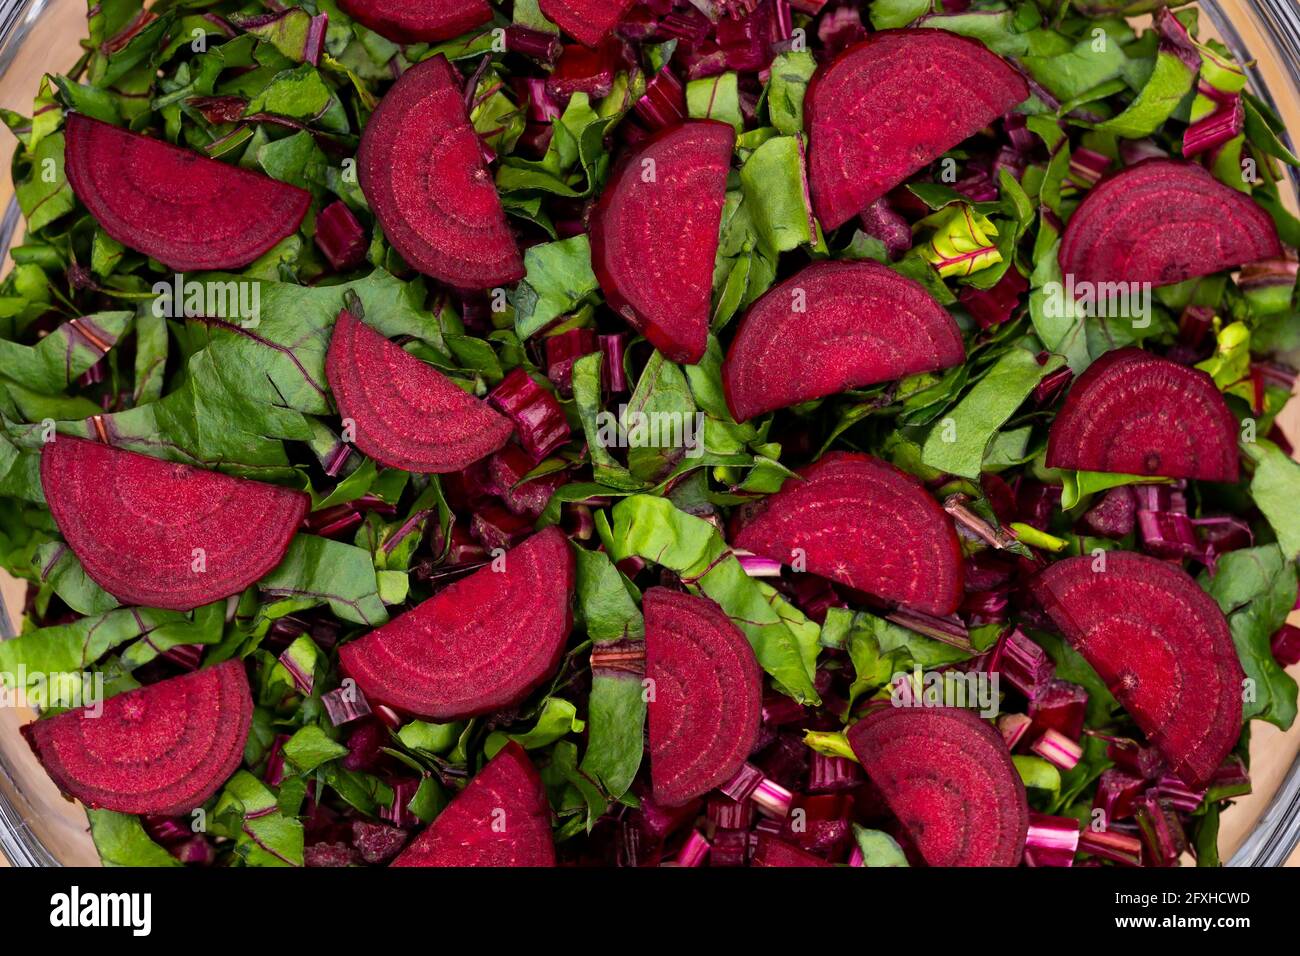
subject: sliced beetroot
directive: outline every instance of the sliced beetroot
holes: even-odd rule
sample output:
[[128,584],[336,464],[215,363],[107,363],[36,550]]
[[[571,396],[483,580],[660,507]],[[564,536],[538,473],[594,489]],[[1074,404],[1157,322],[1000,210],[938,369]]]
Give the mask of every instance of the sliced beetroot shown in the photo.
[[278,565],[311,502],[305,493],[157,459],[79,438],[59,436],[41,452],[41,482],[45,497],[59,530],[91,578],[123,603],[187,611],[241,591]]
[[336,320],[326,361],[326,375],[342,418],[351,420],[355,445],[367,455],[386,466],[419,473],[446,473],[460,471],[504,446],[513,429],[509,420],[466,392],[441,373],[399,347],[343,309]]
[[520,745],[511,741],[471,780],[469,784],[391,864],[396,867],[550,867],[555,865],[555,853],[550,821],[551,813],[539,774]]
[[707,341],[713,273],[726,185],[735,134],[731,125],[713,121],[695,121],[658,132],[642,142],[613,175],[593,217],[591,233],[593,266],[609,304],[670,360],[694,364],[703,356]]
[[307,191],[236,166],[72,112],[65,123],[65,166],[68,179],[77,197],[112,238],[159,261],[174,271],[229,269],[246,265],[297,230],[312,200]]
[[574,559],[565,536],[556,528],[550,526],[464,579],[457,580],[412,610],[339,650],[343,673],[355,679],[371,703],[382,703],[407,713],[436,720],[462,719],[518,704],[555,672],[572,622],[570,606],[574,582]]
[[1213,381],[1206,373],[1132,347],[1108,352],[1088,368],[1073,385],[1049,433],[1047,463],[1049,467],[1138,475],[1234,482],[1238,479],[1237,422]]
[[760,298],[745,315],[724,363],[723,376],[729,407],[738,421],[794,404],[855,388],[958,365],[966,358],[961,335],[953,319],[919,284],[876,262],[828,261],[811,265]]
[[907,708],[882,706],[848,729],[848,740],[872,783],[878,788],[928,866],[1016,866],[1020,862],[1028,829],[1028,810],[1025,789],[1000,733],[970,710],[944,707]]
[[643,601],[646,627],[646,675],[654,693],[649,702],[649,746],[655,802],[667,806],[679,806],[731,780],[754,747],[759,732],[762,697],[762,676],[755,654],[746,637],[713,600],[663,588],[646,590]]
[[1060,560],[1041,573],[1032,584],[1034,595],[1070,643],[1091,664],[1152,743],[1169,762],[1171,769],[1191,788],[1202,789],[1238,740],[1243,720],[1241,692],[1244,675],[1227,622],[1215,601],[1187,574],[1170,563],[1133,552],[1107,552],[1102,570],[1094,570],[1094,557],[1084,556]]
[[799,472],[799,479],[790,479],[781,490],[764,501],[734,537],[734,546],[789,564],[802,563],[805,570],[929,614],[946,615],[954,612],[962,600],[964,571],[961,550],[951,518],[915,478],[887,463],[860,453],[833,452]]
[[339,0],[343,11],[369,29],[388,39],[401,43],[434,42],[455,38],[476,27],[488,23],[493,15],[488,0]]
[[480,142],[467,116],[460,75],[441,54],[410,67],[387,92],[364,129],[357,158],[360,185],[388,240],[413,268],[457,288],[482,289],[514,283],[524,276],[523,263],[489,171],[484,164]]
[[1150,283],[1157,286],[1177,283],[1186,279],[1213,274],[1255,260],[1281,256],[1280,241],[1272,217],[1246,195],[1223,184],[1200,165],[1175,159],[1149,159],[1117,171],[1092,188],[1068,221],[1058,254],[1063,273],[1074,278],[1077,289],[1106,282]]
[[611,33],[633,4],[635,0],[538,0],[541,12],[568,34],[587,46],[595,48]]
[[808,90],[805,108],[811,139],[810,174],[815,210],[824,228],[836,229],[909,177],[1028,98],[1029,88],[1017,72],[977,41],[937,29],[883,30],[852,46],[817,71]]
[[22,734],[60,790],[91,808],[135,814],[179,815],[203,804],[240,765],[251,724],[253,702],[242,662],[230,661],[114,696],[93,708],[82,708],[22,726]]

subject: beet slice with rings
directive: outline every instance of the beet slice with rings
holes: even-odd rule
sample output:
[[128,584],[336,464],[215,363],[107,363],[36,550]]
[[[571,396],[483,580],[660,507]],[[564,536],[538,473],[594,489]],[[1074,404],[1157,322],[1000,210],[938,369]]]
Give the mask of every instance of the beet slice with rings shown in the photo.
[[728,353],[722,370],[728,403],[737,421],[845,390],[954,366],[966,359],[961,334],[953,318],[919,284],[876,262],[827,261],[810,265],[760,298],[745,315]]
[[414,269],[456,288],[481,289],[512,284],[525,276],[522,259],[482,153],[479,138],[469,122],[459,74],[441,53],[408,69],[384,96],[364,130],[357,158],[360,186],[391,244]]
[[1243,726],[1242,687],[1245,677],[1228,625],[1218,605],[1190,576],[1173,564],[1133,552],[1106,552],[1101,570],[1094,570],[1094,557],[1082,556],[1059,560],[1039,574],[1031,586],[1034,595],[1069,642],[1093,667],[1174,771],[1189,787],[1203,788],[1235,744]]
[[1014,867],[1020,863],[1028,829],[1028,807],[1024,785],[1000,734],[971,710],[947,707],[894,707],[886,705],[874,710],[848,730],[848,741],[863,767],[930,867],[970,866]]
[[336,320],[326,361],[326,375],[341,416],[353,424],[354,444],[367,455],[385,466],[418,473],[447,473],[459,471],[503,447],[513,431],[512,423],[484,402],[465,392],[440,372],[410,354],[343,309]]
[[568,34],[589,48],[596,48],[614,29],[633,4],[635,0],[538,0],[541,12]]
[[883,30],[852,46],[816,72],[808,90],[805,111],[811,138],[810,177],[815,210],[825,230],[836,229],[909,177],[1028,98],[1028,85],[1014,69],[977,41],[938,29]]
[[951,519],[916,478],[883,461],[860,453],[834,452],[798,472],[799,479],[790,479],[777,493],[766,499],[734,538],[735,546],[790,565],[801,559],[806,570],[876,596],[940,617],[954,612],[962,599],[964,575],[961,549]]
[[176,677],[108,698],[95,708],[82,708],[24,725],[21,729],[26,741],[62,792],[91,808],[135,814],[179,815],[203,804],[232,775],[241,763],[252,720],[253,702],[244,666],[241,661],[228,661],[209,668]]
[[729,124],[706,120],[689,122],[655,133],[625,159],[607,185],[591,223],[592,265],[609,304],[671,361],[692,364],[701,360],[707,344],[714,265],[735,132]]
[[493,16],[489,0],[340,0],[340,6],[345,13],[371,30],[390,40],[400,43],[435,42],[455,38],[478,26],[488,23]]
[[1119,282],[1167,285],[1223,271],[1255,260],[1282,256],[1282,249],[1272,217],[1248,196],[1218,181],[1210,172],[1196,164],[1180,160],[1152,158],[1110,174],[1091,189],[1068,221],[1057,256],[1064,275],[1073,277],[1076,285]]
[[539,775],[523,748],[512,740],[471,780],[469,784],[390,865],[396,867],[554,867],[555,853],[551,827],[551,810]]
[[40,464],[41,484],[56,525],[90,577],[122,603],[187,611],[244,590],[279,564],[310,505],[309,496],[297,490],[229,476],[180,463],[161,460],[84,439],[60,435],[44,447]]
[[1097,360],[1075,382],[1050,430],[1046,462],[1048,467],[1127,474],[1231,482],[1238,480],[1237,422],[1209,374],[1132,347],[1110,351]]
[[110,237],[176,271],[228,269],[245,266],[297,230],[312,200],[307,191],[257,173],[214,160],[194,151],[151,138],[75,113],[68,113],[65,123],[65,169],[74,193]]
[[643,599],[646,629],[646,675],[655,694],[648,704],[652,784],[656,802],[666,806],[679,806],[731,780],[755,745],[759,731],[762,702],[762,675],[754,651],[744,635],[713,600],[663,588],[647,589]]
[[382,627],[340,649],[340,666],[346,675],[354,678],[369,699],[417,716],[438,720],[467,718],[518,704],[555,672],[572,624],[571,603],[575,574],[574,559],[565,535],[553,526],[530,537],[498,559],[453,584]]

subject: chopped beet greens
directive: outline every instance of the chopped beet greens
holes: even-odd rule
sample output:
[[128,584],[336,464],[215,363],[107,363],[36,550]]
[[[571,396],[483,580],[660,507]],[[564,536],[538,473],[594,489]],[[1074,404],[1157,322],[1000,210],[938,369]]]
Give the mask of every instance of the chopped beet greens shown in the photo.
[[66,797],[82,802],[105,863],[147,866],[1218,866],[1218,820],[1250,788],[1250,720],[1288,728],[1296,718],[1300,467],[1278,422],[1300,365],[1295,166],[1280,122],[1193,4],[951,0],[234,0],[91,6],[81,60],[41,83],[30,116],[0,113],[18,144],[12,172],[25,227],[0,291],[0,567],[28,585],[20,636],[0,642],[0,680],[22,685],[38,711],[21,735]]

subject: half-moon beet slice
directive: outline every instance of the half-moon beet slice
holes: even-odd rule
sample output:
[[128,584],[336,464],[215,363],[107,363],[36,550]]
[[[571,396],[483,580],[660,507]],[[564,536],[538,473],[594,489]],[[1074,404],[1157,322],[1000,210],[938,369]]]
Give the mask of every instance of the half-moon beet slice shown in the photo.
[[336,320],[326,361],[326,374],[341,416],[354,422],[355,444],[367,455],[386,466],[419,473],[446,473],[459,471],[501,448],[512,434],[513,424],[482,401],[468,394],[435,369],[411,355],[343,309]]
[[355,679],[368,698],[412,714],[437,720],[462,719],[518,704],[556,670],[572,621],[570,606],[575,574],[574,559],[564,534],[550,526],[506,553],[501,571],[493,563],[454,583],[388,624],[340,648],[340,664],[345,674]]
[[815,74],[807,94],[806,115],[811,138],[810,177],[815,210],[825,229],[837,228],[901,182],[1029,97],[1028,86],[1015,70],[977,41],[937,29],[883,30],[844,51]]
[[339,0],[343,11],[369,29],[388,39],[401,43],[433,42],[452,39],[491,20],[492,12],[488,0]]
[[439,54],[408,69],[385,95],[364,130],[358,154],[359,182],[390,243],[412,267],[456,288],[480,289],[511,284],[524,277],[524,266],[489,170],[484,164],[478,136],[469,122],[458,72]]
[[1281,256],[1281,245],[1271,216],[1247,196],[1218,181],[1210,172],[1195,163],[1170,159],[1149,159],[1115,172],[1093,187],[1068,221],[1057,256],[1064,274],[1073,276],[1076,283],[1130,282],[1169,285],[1190,278],[1213,274],[1254,260]]
[[1132,347],[1106,353],[1086,370],[1072,388],[1049,433],[1047,460],[1048,467],[1128,474],[1232,482],[1238,479],[1237,422],[1208,374]]
[[251,725],[253,702],[242,662],[229,662],[127,692],[102,701],[102,712],[83,708],[24,725],[21,730],[32,750],[60,789],[91,808],[136,814],[180,815],[204,803],[239,766]]
[[590,48],[597,48],[603,39],[611,33],[632,5],[635,0],[538,0],[541,12],[568,34]]
[[1093,570],[1094,559],[1087,555],[1058,561],[1041,573],[1032,584],[1032,592],[1067,639],[1093,667],[1178,776],[1191,787],[1202,788],[1238,740],[1244,719],[1241,696],[1244,675],[1227,622],[1217,604],[1189,575],[1170,563],[1132,552],[1116,551],[1105,554],[1104,570]]
[[714,121],[694,121],[664,130],[648,138],[624,160],[607,185],[593,218],[591,232],[593,266],[609,304],[671,361],[693,364],[702,359],[707,343],[712,283],[727,177],[735,135],[732,126]]
[[858,387],[958,365],[966,358],[961,335],[953,319],[919,284],[876,262],[827,261],[811,265],[764,295],[749,309],[729,350],[722,372],[729,406],[738,421],[802,402]]
[[935,615],[953,614],[961,600],[963,588],[963,560],[955,529],[943,509],[915,478],[887,463],[860,453],[834,452],[798,472],[801,480],[792,479],[762,504],[734,538],[735,546],[789,564],[802,557],[806,570],[865,592]]
[[540,777],[521,745],[511,741],[473,778],[469,784],[391,864],[395,867],[550,867],[556,864],[550,821],[551,813]]
[[1028,828],[1028,808],[1025,789],[1000,733],[968,709],[940,707],[909,708],[882,706],[848,729],[848,738],[853,751],[928,865],[937,867],[966,866],[1014,867],[1020,863]]
[[646,590],[643,601],[646,627],[646,674],[655,694],[648,704],[651,769],[655,801],[666,806],[678,806],[727,782],[742,765],[755,744],[759,730],[762,698],[762,676],[755,654],[746,637],[713,600],[663,588]]
[[208,158],[202,154],[71,112],[65,125],[65,162],[67,177],[77,197],[112,238],[179,271],[227,269],[245,266],[298,228],[310,204],[309,192],[260,174]]
[[187,611],[241,591],[278,565],[309,506],[309,496],[296,490],[238,478],[184,464],[160,460],[99,443],[61,435],[43,448],[40,471],[43,492],[58,528],[90,577],[123,603]]

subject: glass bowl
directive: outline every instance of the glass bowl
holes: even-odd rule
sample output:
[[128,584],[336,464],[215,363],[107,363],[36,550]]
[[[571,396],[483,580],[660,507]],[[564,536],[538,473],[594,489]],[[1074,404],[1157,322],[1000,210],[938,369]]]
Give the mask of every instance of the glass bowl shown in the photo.
[[[99,865],[81,806],[65,800],[33,758],[17,729],[34,716],[23,707],[0,706],[0,866]],[[1251,765],[1254,793],[1237,801],[1222,817],[1219,850],[1230,866],[1300,865],[1300,723],[1286,733],[1259,721],[1252,726]],[[1242,61],[1255,61],[1249,69],[1251,90],[1272,105],[1290,131],[1300,130],[1300,7],[1295,0],[1201,0],[1203,32],[1217,34]],[[65,71],[80,57],[86,7],[84,0],[0,0],[0,106],[27,115],[43,73]],[[7,249],[18,239],[22,220],[7,174],[0,183],[0,254],[9,268]],[[13,635],[23,600],[23,586],[0,573],[0,638]],[[1294,446],[1300,449],[1300,401],[1293,401],[1278,420]],[[0,131],[0,158],[7,169],[15,141]],[[1286,169],[1292,185],[1288,199],[1293,208],[1300,204],[1300,187],[1294,169]]]

